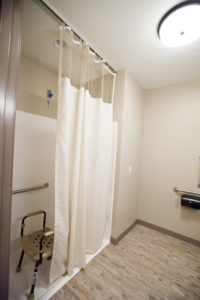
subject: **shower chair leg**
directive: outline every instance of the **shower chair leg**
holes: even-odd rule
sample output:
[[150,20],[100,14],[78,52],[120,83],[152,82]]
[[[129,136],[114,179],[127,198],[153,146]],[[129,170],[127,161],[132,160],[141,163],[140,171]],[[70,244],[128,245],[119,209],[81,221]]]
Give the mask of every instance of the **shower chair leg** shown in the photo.
[[35,299],[34,298],[34,291],[36,282],[36,278],[38,270],[38,265],[39,267],[40,263],[38,260],[35,264],[33,276],[31,288],[30,293],[27,298],[29,300]]
[[16,272],[20,272],[21,270],[21,265],[23,260],[24,254],[24,250],[22,250],[19,261],[18,265],[16,269]]

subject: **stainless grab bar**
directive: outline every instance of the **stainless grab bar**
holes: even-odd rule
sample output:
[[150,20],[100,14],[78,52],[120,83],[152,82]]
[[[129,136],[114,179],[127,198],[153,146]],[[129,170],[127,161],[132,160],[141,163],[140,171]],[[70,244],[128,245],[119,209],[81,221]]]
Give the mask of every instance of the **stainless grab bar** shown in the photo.
[[188,191],[182,190],[176,187],[174,187],[173,190],[174,192],[184,194],[188,194],[196,196],[200,196],[200,194],[198,193]]
[[15,194],[22,193],[30,191],[37,190],[41,189],[46,188],[49,186],[49,183],[44,183],[44,184],[40,186],[36,186],[28,188],[21,189],[12,191],[12,194]]

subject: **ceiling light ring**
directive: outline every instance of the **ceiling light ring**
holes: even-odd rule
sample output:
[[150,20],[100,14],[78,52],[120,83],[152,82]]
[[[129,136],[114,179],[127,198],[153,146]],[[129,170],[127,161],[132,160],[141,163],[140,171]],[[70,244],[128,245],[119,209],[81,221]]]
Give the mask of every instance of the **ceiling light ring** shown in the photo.
[[182,2],[176,5],[166,12],[161,19],[158,24],[157,29],[157,33],[160,38],[160,30],[161,26],[168,16],[170,15],[177,10],[183,7],[185,7],[189,5],[195,5],[199,4],[200,6],[200,0],[189,0]]
[[200,0],[187,0],[176,5],[166,12],[158,24],[157,29],[157,34],[159,38],[165,46],[174,48],[187,45],[193,42],[198,39],[199,39],[200,35]]

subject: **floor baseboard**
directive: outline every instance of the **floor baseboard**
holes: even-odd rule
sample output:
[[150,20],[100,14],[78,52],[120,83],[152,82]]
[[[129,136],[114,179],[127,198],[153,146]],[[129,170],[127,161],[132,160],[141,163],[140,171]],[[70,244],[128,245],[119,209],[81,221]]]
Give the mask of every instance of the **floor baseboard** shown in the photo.
[[200,247],[200,241],[194,239],[181,234],[175,232],[164,228],[153,224],[139,219],[137,219],[137,223],[155,230],[169,235],[170,236],[174,237],[181,240],[195,245]]
[[200,241],[194,239],[183,235],[170,230],[164,228],[148,222],[144,221],[140,219],[138,219],[132,224],[123,232],[116,238],[111,237],[110,241],[114,244],[116,245],[133,227],[137,224],[141,224],[142,225],[150,228],[176,238],[194,245],[200,247]]
[[127,236],[127,234],[138,222],[138,220],[135,221],[124,231],[116,238],[111,237],[110,240],[113,244],[117,244],[126,234]]

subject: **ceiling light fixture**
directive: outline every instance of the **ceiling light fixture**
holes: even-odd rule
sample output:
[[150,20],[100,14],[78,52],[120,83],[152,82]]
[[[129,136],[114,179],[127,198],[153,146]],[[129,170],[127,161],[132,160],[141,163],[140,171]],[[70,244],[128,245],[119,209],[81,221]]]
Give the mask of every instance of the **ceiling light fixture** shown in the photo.
[[158,35],[165,46],[172,47],[178,47],[186,45],[194,41],[200,37],[200,0],[189,0],[191,1],[186,1],[179,4],[174,7],[167,12],[162,18],[159,23],[158,28]]

